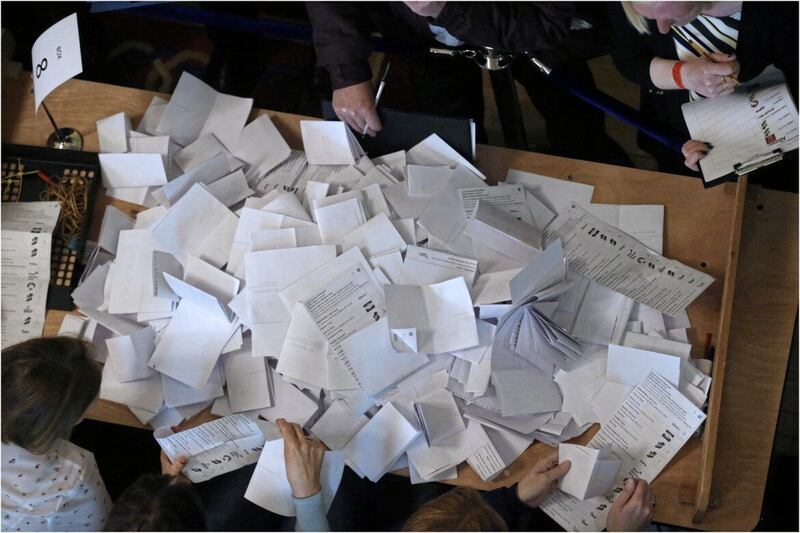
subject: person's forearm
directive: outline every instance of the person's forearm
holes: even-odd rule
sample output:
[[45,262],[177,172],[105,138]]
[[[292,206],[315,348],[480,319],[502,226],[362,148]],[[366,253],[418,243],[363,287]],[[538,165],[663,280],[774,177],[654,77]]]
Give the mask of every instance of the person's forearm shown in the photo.
[[306,498],[299,499],[293,498],[295,504],[296,514],[296,518],[295,531],[328,531],[330,527],[328,523],[321,491],[316,494]]
[[675,60],[664,59],[659,57],[654,57],[650,64],[650,77],[652,82],[657,88],[667,90],[674,90],[679,88],[673,77],[672,70],[677,61]]

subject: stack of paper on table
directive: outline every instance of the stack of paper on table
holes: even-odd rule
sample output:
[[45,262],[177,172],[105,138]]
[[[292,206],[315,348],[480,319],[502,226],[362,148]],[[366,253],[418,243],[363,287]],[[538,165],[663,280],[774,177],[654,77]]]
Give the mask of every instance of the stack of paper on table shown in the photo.
[[569,471],[559,481],[558,485],[560,490],[580,500],[584,500],[607,494],[616,480],[622,461],[615,458],[610,447],[598,449],[562,443],[559,447],[559,463],[570,461],[571,465]]
[[[712,379],[689,356],[688,318],[682,305],[667,305],[646,290],[626,295],[616,275],[631,280],[632,271],[618,261],[601,280],[580,263],[606,257],[595,241],[578,250],[568,224],[579,220],[596,224],[598,243],[614,239],[678,274],[692,271],[658,256],[663,233],[663,207],[591,205],[592,186],[509,170],[510,185],[487,186],[471,164],[433,135],[406,152],[373,160],[359,153],[344,123],[308,123],[307,154],[289,149],[266,115],[245,125],[251,102],[217,93],[198,80],[185,77],[170,104],[154,100],[139,128],[148,134],[129,131],[123,116],[110,118],[105,129],[112,156],[158,155],[168,183],[141,187],[149,208],[130,219],[114,208],[107,210],[93,264],[73,296],[85,320],[70,320],[63,329],[91,339],[104,366],[100,397],[128,405],[137,418],[156,427],[175,425],[211,406],[214,415],[229,417],[237,413],[261,427],[260,439],[281,440],[274,422],[280,417],[301,425],[343,456],[357,474],[377,481],[388,470],[408,465],[412,484],[455,478],[458,464],[466,460],[483,480],[495,479],[535,439],[553,445],[581,434],[594,422],[614,424],[614,412],[653,367],[668,376],[683,401],[703,406]],[[283,474],[268,488],[258,471],[248,492],[258,504],[290,514]],[[687,304],[694,291],[661,277],[656,280],[679,301]],[[536,236],[546,227],[543,251]],[[111,166],[125,177],[128,165]],[[579,213],[573,203],[598,214]],[[268,459],[280,464],[278,451]]]

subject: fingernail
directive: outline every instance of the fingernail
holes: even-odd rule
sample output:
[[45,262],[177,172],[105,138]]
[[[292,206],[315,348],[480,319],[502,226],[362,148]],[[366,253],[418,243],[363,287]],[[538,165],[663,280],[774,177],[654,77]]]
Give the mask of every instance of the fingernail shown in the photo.
[[628,478],[625,482],[626,486],[626,488],[633,488],[634,484],[634,480],[632,478]]

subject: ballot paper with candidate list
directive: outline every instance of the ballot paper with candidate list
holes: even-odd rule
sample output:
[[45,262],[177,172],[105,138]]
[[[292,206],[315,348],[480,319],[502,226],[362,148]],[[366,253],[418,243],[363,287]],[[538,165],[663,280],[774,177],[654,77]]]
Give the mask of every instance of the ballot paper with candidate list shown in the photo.
[[569,269],[639,302],[650,306],[672,317],[682,311],[704,291],[713,282],[714,278],[680,263],[660,256],[630,236],[594,216],[573,202],[548,226],[544,233],[543,242],[546,246],[558,239],[561,241]]
[[2,213],[2,319],[0,325],[3,348],[41,335],[44,327],[47,295],[50,277],[50,260],[53,231],[56,225],[60,211],[60,202],[11,202],[3,204]]
[[[385,313],[383,291],[358,248],[352,248],[354,263],[340,263],[344,268],[339,270],[333,278],[328,279],[309,294],[300,304],[304,305],[334,351],[341,357],[342,351],[342,341],[354,333],[379,320]],[[327,267],[344,256],[344,255],[318,269],[328,272]],[[296,283],[303,283],[305,277]]]
[[253,420],[243,415],[232,415],[174,434],[169,427],[157,428],[153,434],[161,448],[173,463],[179,456],[185,456],[188,461],[182,472],[193,482],[198,483],[237,469],[257,461],[265,442],[265,438],[260,428]]
[[605,529],[607,516],[614,499],[621,491],[624,479],[633,476],[651,483],[688,440],[705,419],[706,415],[694,405],[664,378],[651,371],[636,387],[621,406],[587,445],[596,449],[611,448],[612,456],[622,461],[622,465],[611,490],[607,495],[581,500],[557,491],[541,505],[542,510],[561,525],[565,530],[598,531]]
[[[296,512],[292,490],[287,478],[286,466],[284,458],[284,449],[285,443],[283,439],[265,442],[253,474],[244,495],[245,499],[271,512],[284,516],[291,517],[296,516]],[[340,484],[345,464],[345,456],[342,452],[332,451],[326,451],[322,462],[319,478],[325,509],[329,509]]]

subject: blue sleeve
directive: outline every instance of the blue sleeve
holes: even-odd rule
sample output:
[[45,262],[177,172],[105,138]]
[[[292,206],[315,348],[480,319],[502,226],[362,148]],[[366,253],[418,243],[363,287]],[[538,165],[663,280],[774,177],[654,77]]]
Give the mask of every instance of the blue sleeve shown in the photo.
[[293,498],[296,511],[296,518],[295,531],[329,531],[329,526],[321,491],[314,495],[303,499]]

